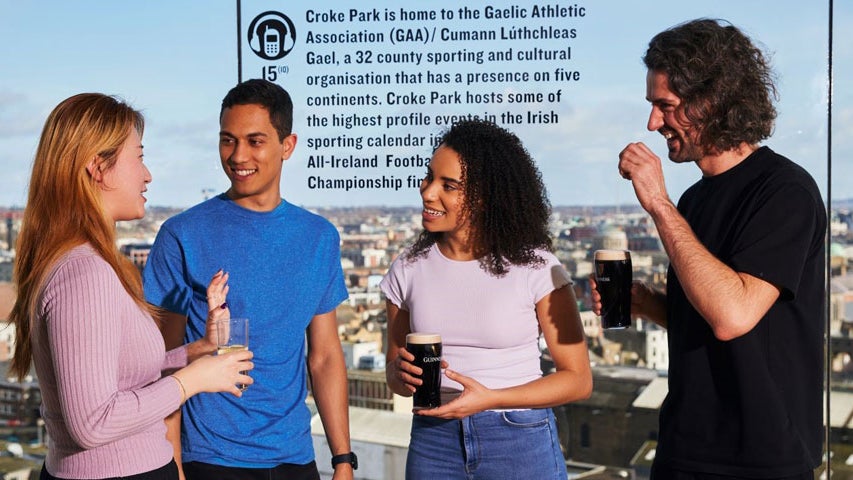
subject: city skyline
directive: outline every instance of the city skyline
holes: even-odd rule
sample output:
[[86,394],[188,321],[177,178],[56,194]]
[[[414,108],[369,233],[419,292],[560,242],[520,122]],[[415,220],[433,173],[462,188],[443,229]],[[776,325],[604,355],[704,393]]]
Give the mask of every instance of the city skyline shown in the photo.
[[[338,309],[339,331],[348,364],[352,447],[362,458],[382,458],[359,470],[362,478],[399,478],[400,474],[385,473],[402,462],[392,460],[405,458],[411,414],[408,399],[391,396],[382,371],[366,370],[361,358],[382,351],[381,330],[384,302],[374,282],[393,254],[409,242],[419,223],[416,207],[326,207],[320,211],[341,230],[342,260],[350,296]],[[658,411],[667,391],[665,374],[668,357],[665,331],[638,320],[631,328],[605,332],[581,293],[581,318],[588,343],[596,393],[589,399],[555,407],[561,444],[572,462],[609,466],[620,471],[635,471],[636,479],[648,478],[649,450],[654,448]],[[659,243],[653,248],[642,247],[644,238],[657,230],[638,206],[623,212],[616,208],[598,207],[556,208],[566,214],[554,219],[555,245],[562,262],[575,280],[575,288],[586,291],[585,280],[593,268],[588,253],[595,248],[631,248],[636,277],[661,282],[665,279],[665,256]],[[848,449],[846,422],[853,404],[848,390],[851,374],[840,366],[851,344],[841,316],[845,305],[851,305],[842,291],[832,289],[832,308],[827,309],[833,324],[830,341],[833,348],[832,379],[832,415],[826,419],[833,435],[830,447],[841,465]],[[5,383],[5,402],[19,408],[4,416],[19,421],[17,412],[36,412],[29,404],[15,400],[29,384]],[[317,463],[328,470],[329,454],[316,418],[313,431]],[[154,207],[144,221],[151,234],[162,219],[175,213]],[[122,251],[141,267],[150,244]],[[11,284],[0,282],[0,301],[13,302]],[[143,226],[137,222],[120,222],[124,231]],[[546,353],[542,362],[544,373],[551,367]],[[25,432],[34,431],[29,425],[18,433],[23,440]],[[842,464],[833,474],[841,475]]]

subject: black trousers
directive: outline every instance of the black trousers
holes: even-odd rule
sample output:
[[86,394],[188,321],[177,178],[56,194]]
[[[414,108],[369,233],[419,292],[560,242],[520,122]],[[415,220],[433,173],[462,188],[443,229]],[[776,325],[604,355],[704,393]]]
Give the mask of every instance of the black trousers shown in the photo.
[[[650,480],[755,480],[741,477],[722,475],[710,474],[698,472],[691,472],[676,470],[662,465],[654,461],[650,474]],[[814,473],[811,471],[800,474],[776,479],[766,479],[769,480],[814,480]]]
[[[178,472],[177,465],[173,459],[166,465],[155,470],[134,475],[122,477],[111,477],[102,480],[178,480],[179,477]],[[64,479],[51,475],[43,464],[41,471],[40,480],[72,480],[70,479]]]
[[198,462],[183,462],[183,469],[186,480],[209,480],[213,479],[220,480],[321,480],[315,463],[313,460],[311,463],[303,465],[293,464],[282,464],[272,468],[252,468],[230,467]]

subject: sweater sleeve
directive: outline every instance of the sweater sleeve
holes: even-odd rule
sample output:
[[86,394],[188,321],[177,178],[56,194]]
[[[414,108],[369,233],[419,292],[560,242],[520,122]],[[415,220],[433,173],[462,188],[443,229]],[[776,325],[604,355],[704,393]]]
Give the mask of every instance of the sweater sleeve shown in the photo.
[[173,371],[184,367],[188,365],[187,350],[187,343],[181,346],[166,352],[166,357],[162,369],[164,371]]
[[[152,344],[152,338],[137,338],[130,352],[121,352],[122,331],[138,311],[135,303],[126,293],[111,267],[96,255],[73,258],[59,266],[45,284],[42,315],[45,321],[63,419],[73,440],[83,448],[90,449],[115,441],[148,428],[155,422],[160,422],[180,405],[181,397],[180,388],[172,378],[159,379],[160,358],[152,376],[145,368],[159,344]],[[128,365],[123,370],[119,368],[123,358]],[[122,383],[136,386],[122,388]]]

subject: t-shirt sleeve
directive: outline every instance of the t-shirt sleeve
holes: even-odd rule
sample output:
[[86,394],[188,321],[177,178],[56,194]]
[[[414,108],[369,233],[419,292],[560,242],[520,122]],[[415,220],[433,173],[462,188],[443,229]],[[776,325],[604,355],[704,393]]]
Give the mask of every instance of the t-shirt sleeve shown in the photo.
[[186,281],[185,263],[180,242],[173,232],[164,226],[160,230],[150,251],[143,273],[144,292],[146,301],[174,313],[188,315],[192,296],[192,286]]
[[394,261],[386,274],[380,282],[380,289],[389,301],[401,309],[408,311],[408,307],[404,300],[404,283],[405,281],[402,255]]
[[545,251],[539,251],[538,253],[546,263],[538,268],[531,269],[531,274],[529,279],[531,292],[536,303],[553,291],[562,287],[573,283],[570,276],[561,263],[552,253]]
[[739,233],[738,241],[732,255],[732,267],[737,271],[747,273],[773,284],[781,289],[782,299],[791,299],[797,291],[806,260],[812,250],[815,239],[815,231],[820,214],[815,208],[822,208],[808,189],[798,183],[788,182],[761,194],[756,203],[756,207],[751,217]]
[[331,229],[332,235],[328,235],[329,239],[328,244],[324,251],[328,253],[327,260],[328,278],[330,279],[324,294],[319,303],[315,315],[323,314],[332,311],[342,302],[347,299],[348,295],[341,265],[340,244],[339,236],[336,230]]

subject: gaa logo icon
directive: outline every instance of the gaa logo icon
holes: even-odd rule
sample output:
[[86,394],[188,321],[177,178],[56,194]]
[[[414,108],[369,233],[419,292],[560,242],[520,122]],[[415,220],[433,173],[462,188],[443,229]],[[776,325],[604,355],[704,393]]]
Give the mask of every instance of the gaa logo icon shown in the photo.
[[287,16],[279,12],[267,11],[254,18],[250,24],[247,33],[250,48],[261,58],[267,60],[277,60],[286,56],[292,49],[295,43],[296,35],[294,24]]

